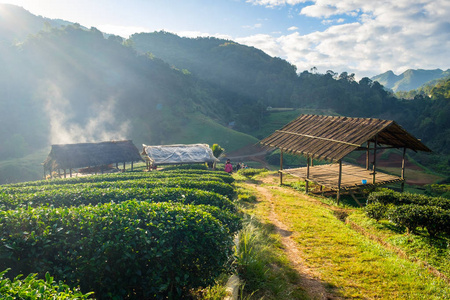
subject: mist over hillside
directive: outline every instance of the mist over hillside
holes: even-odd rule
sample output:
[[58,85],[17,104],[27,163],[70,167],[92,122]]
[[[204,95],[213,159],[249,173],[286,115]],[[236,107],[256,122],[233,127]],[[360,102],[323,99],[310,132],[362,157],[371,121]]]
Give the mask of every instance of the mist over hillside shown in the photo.
[[[314,70],[300,71],[284,60],[270,56],[258,49],[241,45],[232,41],[213,38],[184,38],[165,32],[135,34],[126,40],[112,34],[107,37],[96,28],[84,29],[77,24],[44,26],[47,21],[15,7],[7,11],[16,24],[29,24],[19,30],[9,23],[0,23],[0,90],[0,183],[20,180],[22,175],[15,176],[11,171],[18,168],[17,174],[23,174],[27,167],[34,170],[36,179],[41,176],[39,158],[33,155],[33,167],[18,165],[20,160],[33,154],[46,152],[51,144],[71,143],[126,139],[131,139],[138,147],[142,144],[201,143],[220,143],[228,152],[257,142],[270,114],[266,107],[318,109],[352,117],[375,117],[393,119],[427,143],[440,155],[448,155],[450,108],[447,96],[436,96],[433,101],[425,97],[407,101],[394,97],[377,82],[365,77],[356,82],[354,74],[327,72],[321,75]],[[8,163],[7,173],[1,163]]]

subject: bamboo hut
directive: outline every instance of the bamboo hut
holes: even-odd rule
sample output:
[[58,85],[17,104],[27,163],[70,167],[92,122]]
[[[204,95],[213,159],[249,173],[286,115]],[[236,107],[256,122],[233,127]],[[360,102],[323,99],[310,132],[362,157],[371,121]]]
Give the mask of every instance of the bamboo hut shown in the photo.
[[64,177],[66,177],[66,170],[69,170],[70,176],[72,176],[72,170],[81,168],[92,167],[107,166],[105,165],[115,164],[117,169],[119,163],[123,164],[123,169],[124,171],[127,163],[131,162],[131,169],[133,169],[133,162],[143,161],[138,150],[131,140],[124,140],[122,141],[113,141],[94,143],[61,144],[53,145],[47,159],[43,162],[44,170],[44,178],[48,171],[52,177],[52,172],[57,171],[59,175],[62,169],[64,172]]
[[[263,145],[270,147],[279,148],[281,152],[280,167],[280,184],[282,184],[283,174],[289,174],[304,179],[306,183],[306,190],[308,194],[309,182],[314,182],[322,187],[326,187],[337,192],[337,199],[338,203],[342,191],[347,191],[355,198],[353,192],[358,189],[374,186],[384,185],[395,182],[401,182],[403,191],[405,175],[405,160],[406,150],[431,152],[431,150],[394,121],[368,118],[356,118],[310,115],[302,115],[259,142]],[[401,177],[385,174],[377,170],[377,150],[392,149],[402,149]],[[307,167],[283,170],[283,153],[291,153],[305,156],[307,160]],[[366,168],[345,163],[342,160],[353,151],[364,151],[366,155]],[[312,166],[312,159],[328,161],[332,164]]]

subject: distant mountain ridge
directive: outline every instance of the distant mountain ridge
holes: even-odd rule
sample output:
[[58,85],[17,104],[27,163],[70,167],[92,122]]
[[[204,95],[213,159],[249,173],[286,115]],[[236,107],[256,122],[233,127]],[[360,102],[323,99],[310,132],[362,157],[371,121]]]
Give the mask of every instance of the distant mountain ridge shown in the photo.
[[375,76],[370,79],[374,81],[377,81],[385,87],[391,89],[395,92],[400,91],[407,91],[414,90],[422,86],[430,81],[450,76],[450,68],[445,71],[438,69],[432,70],[416,69],[409,69],[399,75],[394,74],[391,70],[386,72]]

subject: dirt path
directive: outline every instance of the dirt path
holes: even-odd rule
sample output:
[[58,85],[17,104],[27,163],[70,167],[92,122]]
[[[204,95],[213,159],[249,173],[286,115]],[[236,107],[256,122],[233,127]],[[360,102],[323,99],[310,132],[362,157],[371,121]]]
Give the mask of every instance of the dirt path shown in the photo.
[[257,191],[260,197],[262,197],[261,201],[268,201],[270,204],[269,220],[275,227],[276,231],[281,237],[281,241],[284,247],[284,250],[293,267],[298,273],[300,276],[300,285],[302,289],[306,291],[310,299],[343,299],[332,294],[327,291],[317,272],[308,267],[304,258],[296,243],[292,238],[293,232],[284,224],[280,221],[275,211],[275,206],[273,196],[270,189],[283,189],[282,187],[272,186],[267,186],[249,183],[247,184]]

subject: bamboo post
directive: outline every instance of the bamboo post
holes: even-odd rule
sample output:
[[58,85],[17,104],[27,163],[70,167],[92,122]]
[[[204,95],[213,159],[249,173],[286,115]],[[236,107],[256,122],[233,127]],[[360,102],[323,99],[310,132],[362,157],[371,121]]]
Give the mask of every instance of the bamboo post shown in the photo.
[[283,168],[283,151],[284,150],[280,149],[280,173],[279,171],[280,185],[284,184],[283,183],[283,176],[282,172]]
[[66,178],[66,169],[64,167],[64,178]]
[[307,169],[306,178],[305,189],[305,193],[308,194],[309,190],[309,182],[310,168],[310,164],[311,160],[308,156],[307,161]]
[[339,160],[339,167],[338,184],[337,199],[337,203],[339,206],[340,196],[341,187],[342,171],[342,160]]
[[126,164],[126,162],[123,162],[123,172],[125,172]]
[[376,154],[377,150],[377,139],[378,135],[375,136],[374,148],[374,152],[373,167],[373,182],[374,186],[376,182],[376,160],[377,152]]
[[369,170],[370,166],[370,141],[367,142],[366,158],[366,170]]
[[403,151],[402,162],[401,179],[403,180],[401,184],[401,191],[404,192],[405,179],[404,174],[405,176],[405,159],[406,151],[406,147],[404,147]]

